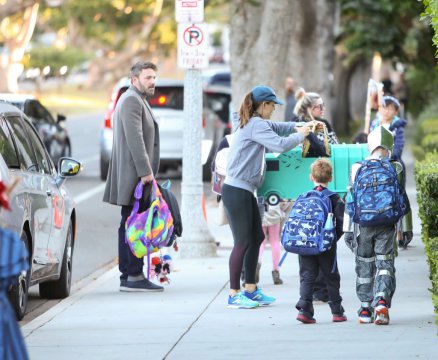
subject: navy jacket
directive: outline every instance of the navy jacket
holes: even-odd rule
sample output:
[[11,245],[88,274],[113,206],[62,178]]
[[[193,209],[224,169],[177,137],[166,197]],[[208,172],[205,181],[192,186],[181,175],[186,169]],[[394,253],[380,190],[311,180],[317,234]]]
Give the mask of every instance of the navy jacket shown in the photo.
[[407,121],[403,119],[399,118],[399,119],[395,121],[390,125],[389,130],[393,133],[394,137],[394,145],[391,157],[392,161],[393,160],[401,161],[401,158],[405,143],[405,128],[407,124]]

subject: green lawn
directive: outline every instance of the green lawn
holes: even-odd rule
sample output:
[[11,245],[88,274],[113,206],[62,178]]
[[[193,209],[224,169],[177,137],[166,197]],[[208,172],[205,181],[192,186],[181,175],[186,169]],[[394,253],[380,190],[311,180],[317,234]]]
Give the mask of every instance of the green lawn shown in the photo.
[[55,114],[61,114],[68,115],[100,111],[104,112],[108,106],[109,94],[108,89],[98,90],[80,89],[76,86],[69,86],[65,85],[57,88],[42,90],[37,96],[41,102]]

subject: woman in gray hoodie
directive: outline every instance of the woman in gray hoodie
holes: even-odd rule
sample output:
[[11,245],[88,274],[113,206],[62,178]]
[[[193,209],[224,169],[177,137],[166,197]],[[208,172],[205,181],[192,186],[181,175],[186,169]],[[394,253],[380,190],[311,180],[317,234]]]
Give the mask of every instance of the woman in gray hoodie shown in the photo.
[[[222,198],[233,236],[234,244],[229,260],[230,282],[230,292],[228,300],[228,308],[254,308],[260,305],[268,305],[274,302],[275,298],[266,295],[256,286],[255,277],[260,245],[264,239],[261,219],[255,194],[257,188],[262,184],[265,170],[265,151],[280,152],[288,151],[303,142],[314,122],[296,128],[296,122],[286,122],[282,123],[269,121],[276,104],[284,105],[282,101],[277,98],[274,91],[266,86],[256,86],[251,92],[246,95],[239,109],[239,125],[235,133],[228,157],[226,178],[222,190]],[[240,276],[243,266],[245,274],[245,289],[240,292]]]

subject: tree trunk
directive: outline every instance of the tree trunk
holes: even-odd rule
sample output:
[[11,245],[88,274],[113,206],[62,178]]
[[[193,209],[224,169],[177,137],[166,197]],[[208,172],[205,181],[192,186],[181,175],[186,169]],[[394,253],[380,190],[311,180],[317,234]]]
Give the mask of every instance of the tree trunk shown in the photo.
[[365,106],[367,90],[366,86],[371,73],[370,65],[365,59],[360,59],[348,64],[344,63],[345,58],[344,54],[339,54],[336,58],[336,62],[334,74],[335,84],[334,91],[336,98],[333,104],[333,122],[335,130],[339,135],[344,135],[351,134],[351,121],[363,121],[365,116]]
[[[23,70],[22,60],[24,53],[26,47],[30,41],[35,27],[38,12],[39,4],[35,2],[35,4],[27,8],[24,12],[22,23],[19,32],[3,33],[5,51],[0,56],[0,92],[16,92],[18,89],[17,79]],[[3,21],[9,21],[3,18],[2,23],[3,26]],[[4,24],[7,29],[9,24]]]
[[[241,101],[246,93],[250,91],[253,86],[263,84],[273,87],[280,98],[284,98],[284,91],[283,87],[284,79],[287,74],[292,74],[298,86],[304,87],[306,91],[319,92],[329,106],[332,85],[330,78],[334,64],[334,30],[336,6],[334,0],[316,0],[298,1],[278,0],[274,1],[260,0],[258,5],[242,0],[233,0],[231,7],[231,70],[233,75],[232,94],[235,108],[238,109]],[[274,120],[283,118],[284,109],[274,112]]]

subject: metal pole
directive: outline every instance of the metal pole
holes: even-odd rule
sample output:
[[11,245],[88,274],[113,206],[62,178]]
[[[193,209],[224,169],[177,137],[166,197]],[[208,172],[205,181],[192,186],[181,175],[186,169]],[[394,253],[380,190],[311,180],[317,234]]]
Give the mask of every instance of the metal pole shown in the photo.
[[209,257],[216,256],[216,245],[203,216],[202,207],[203,184],[202,179],[201,147],[202,133],[202,98],[203,96],[201,70],[195,69],[188,69],[185,74],[184,103],[183,154],[182,185],[182,217],[184,229],[180,249],[180,256],[183,258],[189,258]]

